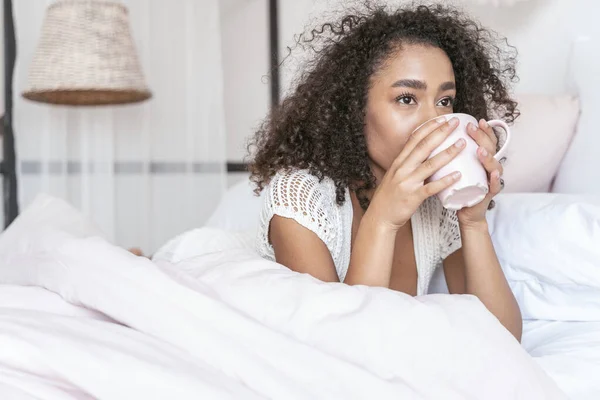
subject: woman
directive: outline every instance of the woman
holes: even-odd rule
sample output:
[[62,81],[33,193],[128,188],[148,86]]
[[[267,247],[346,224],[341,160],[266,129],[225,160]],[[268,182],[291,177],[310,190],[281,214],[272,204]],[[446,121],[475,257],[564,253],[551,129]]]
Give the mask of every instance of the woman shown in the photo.
[[[260,127],[253,141],[254,152],[251,173],[258,192],[265,191],[259,236],[259,251],[263,257],[274,260],[297,272],[307,273],[323,281],[385,287],[412,295],[426,294],[433,271],[442,264],[450,293],[475,295],[519,341],[523,324],[518,306],[500,267],[488,230],[485,213],[502,187],[502,166],[494,157],[498,139],[486,122],[493,115],[511,123],[517,116],[516,103],[510,98],[507,85],[515,79],[515,55],[500,48],[492,34],[457,10],[439,5],[401,8],[392,12],[376,7],[366,7],[367,11],[344,16],[338,21],[324,24],[298,40],[313,47],[315,55],[294,90]],[[439,181],[427,183],[426,179],[454,158],[466,146],[462,140],[427,162],[429,155],[456,128],[456,120],[438,122],[435,117],[454,112],[468,113],[479,119],[479,126],[470,125],[469,134],[479,144],[478,157],[488,173],[490,192],[483,202],[456,212],[445,210],[434,195],[460,179],[460,173],[454,173]]]

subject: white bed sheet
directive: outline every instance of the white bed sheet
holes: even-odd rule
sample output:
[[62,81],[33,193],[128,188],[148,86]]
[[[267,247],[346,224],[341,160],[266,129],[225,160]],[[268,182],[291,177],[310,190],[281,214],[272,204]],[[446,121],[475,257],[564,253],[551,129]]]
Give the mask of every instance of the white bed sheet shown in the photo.
[[522,343],[523,347],[532,355],[537,362],[571,398],[577,400],[600,400],[600,322],[529,321],[525,321]]
[[[600,322],[525,321],[522,345],[538,364],[572,400],[598,400],[600,393]],[[76,321],[82,326],[86,320],[113,321],[104,315],[80,306],[75,306],[65,301],[57,295],[42,288],[11,285],[0,285],[0,320],[13,313],[7,313],[7,309],[19,310],[12,315],[19,315],[20,319],[13,319],[14,327],[27,321],[31,330],[28,334],[34,333],[39,325],[49,329],[49,321],[64,321],[62,329]],[[33,376],[8,376],[8,371],[0,366],[0,393],[3,399],[36,399],[30,395]],[[82,352],[78,354],[80,362],[96,353],[105,355],[111,351],[107,334],[102,329],[113,329],[108,325],[97,324],[92,323],[93,333],[83,330],[79,332],[79,341],[85,346],[97,346],[93,335],[103,338],[105,348],[100,347],[93,351]],[[53,380],[48,378],[43,382],[38,382],[38,391],[48,394],[52,391],[59,391],[65,398],[68,392],[75,398],[89,398],[87,394],[76,390],[63,380]],[[73,347],[67,341],[61,343],[61,352],[74,351]],[[163,356],[162,344],[153,343],[153,351]],[[27,391],[20,391],[18,381],[22,384],[27,379]],[[57,316],[78,318],[78,320],[61,319]],[[146,340],[141,334],[135,341]],[[194,370],[184,370],[186,375]],[[133,353],[136,349],[130,348],[129,353]],[[50,354],[40,356],[50,358]]]
[[[416,298],[384,289],[323,283],[247,253],[225,252],[211,253],[177,265],[136,257],[98,238],[75,238],[62,232],[47,232],[39,236],[36,230],[22,252],[9,251],[0,255],[0,282],[12,285],[35,285],[56,293],[71,304],[102,312],[121,323],[117,324],[84,317],[68,317],[45,311],[26,311],[0,307],[0,384],[42,399],[100,398],[105,399],[142,398],[147,399],[178,398],[243,399],[251,397],[285,399],[390,399],[465,398],[546,400],[567,398],[553,382],[473,296],[431,296]],[[44,240],[62,244],[50,249]],[[169,387],[177,387],[178,393],[169,397]]]
[[63,300],[60,296],[41,287],[9,285],[0,284],[0,307],[7,309],[11,309],[42,312],[71,317],[79,317],[111,322],[116,323],[114,320],[99,312],[89,309],[71,304]]

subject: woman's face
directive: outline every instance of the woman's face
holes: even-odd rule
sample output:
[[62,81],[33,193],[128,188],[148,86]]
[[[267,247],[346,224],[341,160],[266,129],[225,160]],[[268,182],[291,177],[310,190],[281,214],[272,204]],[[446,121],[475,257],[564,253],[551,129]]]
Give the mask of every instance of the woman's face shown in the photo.
[[450,60],[444,51],[436,47],[424,45],[406,45],[399,51],[392,55],[372,77],[367,99],[365,132],[370,160],[375,175],[379,180],[401,151],[412,132],[424,122],[437,116],[453,112],[453,103],[456,93],[454,72]]

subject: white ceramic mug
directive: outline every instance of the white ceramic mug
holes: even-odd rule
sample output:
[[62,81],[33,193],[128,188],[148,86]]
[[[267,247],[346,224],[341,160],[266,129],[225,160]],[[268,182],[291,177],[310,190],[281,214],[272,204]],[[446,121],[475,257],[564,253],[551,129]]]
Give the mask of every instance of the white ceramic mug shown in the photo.
[[[478,145],[467,132],[467,127],[470,122],[478,127],[478,121],[471,115],[460,113],[442,115],[448,120],[454,117],[459,118],[459,124],[443,143],[434,150],[429,158],[434,156],[451,146],[462,137],[466,141],[466,146],[457,157],[430,177],[427,182],[438,180],[456,171],[461,172],[461,179],[437,195],[444,207],[450,210],[459,210],[464,207],[471,207],[482,201],[489,191],[488,178],[487,173],[477,156]],[[505,153],[510,140],[511,133],[507,124],[500,120],[492,120],[487,123],[492,127],[502,127],[506,132],[506,138],[501,149],[493,156],[497,159],[501,159]]]

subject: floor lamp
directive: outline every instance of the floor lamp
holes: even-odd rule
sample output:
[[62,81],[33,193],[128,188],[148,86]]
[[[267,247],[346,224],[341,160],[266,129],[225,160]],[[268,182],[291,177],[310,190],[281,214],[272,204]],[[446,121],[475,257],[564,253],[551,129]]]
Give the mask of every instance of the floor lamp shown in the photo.
[[[47,104],[73,106],[94,106],[133,103],[151,98],[151,92],[146,86],[129,27],[128,12],[125,6],[117,2],[88,0],[84,1],[59,0],[47,8],[40,39],[29,70],[28,85],[22,95],[26,99]],[[13,75],[16,56],[16,47],[12,1],[4,0],[5,103],[6,107],[3,123],[4,132],[3,160],[0,166],[0,171],[3,175],[5,228],[18,216],[16,162],[13,128]]]

